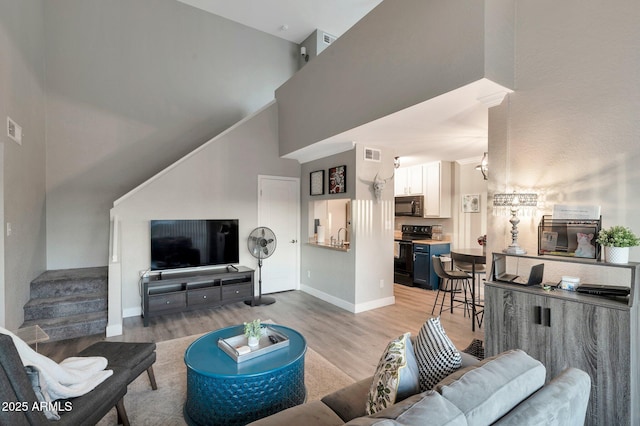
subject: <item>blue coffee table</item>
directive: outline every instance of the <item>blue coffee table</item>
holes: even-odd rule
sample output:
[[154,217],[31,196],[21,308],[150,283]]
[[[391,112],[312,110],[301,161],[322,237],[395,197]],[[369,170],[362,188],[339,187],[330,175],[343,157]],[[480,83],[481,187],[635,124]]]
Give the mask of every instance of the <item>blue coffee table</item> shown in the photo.
[[300,333],[288,327],[277,325],[269,325],[289,338],[289,346],[238,364],[237,362],[219,348],[217,342],[219,338],[227,338],[242,334],[244,330],[242,324],[211,332],[194,341],[187,349],[184,359],[187,369],[187,397],[184,409],[185,420],[192,425],[209,425],[213,424],[242,425],[303,403],[306,398],[306,389],[304,383],[304,357],[306,350],[306,341]]

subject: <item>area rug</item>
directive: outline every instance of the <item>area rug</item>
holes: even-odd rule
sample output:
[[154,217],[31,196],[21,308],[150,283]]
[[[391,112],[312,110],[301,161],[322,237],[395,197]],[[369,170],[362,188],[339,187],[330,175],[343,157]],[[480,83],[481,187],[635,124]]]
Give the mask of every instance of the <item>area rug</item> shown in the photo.
[[[124,398],[125,407],[132,426],[145,425],[161,426],[186,425],[182,412],[186,396],[186,368],[183,361],[184,354],[188,346],[203,334],[199,334],[157,343],[157,359],[154,365],[154,370],[159,390],[151,390],[146,372],[129,385],[128,391]],[[307,401],[317,400],[330,393],[355,382],[353,379],[311,348],[307,348],[305,359],[305,383],[308,394]],[[114,408],[110,413],[101,420],[97,425],[104,426],[117,424],[117,415]]]

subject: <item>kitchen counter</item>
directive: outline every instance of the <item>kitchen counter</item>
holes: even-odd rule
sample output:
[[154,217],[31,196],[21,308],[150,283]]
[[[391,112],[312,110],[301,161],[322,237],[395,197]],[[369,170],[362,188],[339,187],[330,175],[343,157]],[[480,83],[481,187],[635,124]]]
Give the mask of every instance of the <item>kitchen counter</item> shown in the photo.
[[450,241],[446,240],[437,240],[429,239],[425,239],[423,240],[412,240],[413,244],[418,244],[435,245],[446,244],[450,244]]
[[350,245],[348,242],[343,244],[344,245],[332,245],[328,243],[308,242],[307,244],[311,246],[338,251],[347,252],[351,251],[350,250]]

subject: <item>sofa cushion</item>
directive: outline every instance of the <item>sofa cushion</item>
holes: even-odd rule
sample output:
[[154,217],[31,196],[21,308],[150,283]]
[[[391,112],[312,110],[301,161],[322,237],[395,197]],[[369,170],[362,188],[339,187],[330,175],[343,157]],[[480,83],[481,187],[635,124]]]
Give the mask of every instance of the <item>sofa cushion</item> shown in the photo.
[[343,425],[344,423],[330,408],[320,401],[316,400],[281,411],[275,414],[253,422],[246,426],[273,426],[292,425],[315,426],[334,426]]
[[546,373],[545,367],[539,362],[520,350],[512,350],[484,360],[475,366],[467,367],[452,374],[436,385],[435,390],[461,410],[465,415],[469,425],[484,425],[493,423],[507,413],[514,407],[544,385]]
[[334,392],[322,398],[321,401],[334,411],[345,423],[355,418],[366,415],[365,408],[367,397],[373,378],[369,377]]
[[382,355],[373,378],[368,395],[365,410],[367,414],[373,414],[390,406],[396,402],[415,394],[419,391],[418,376],[418,368],[410,338],[410,333],[406,333],[388,343]]
[[587,373],[579,369],[569,368],[563,372],[542,388],[536,392],[499,420],[495,425],[517,425],[521,426],[546,425],[579,426],[584,425],[591,388],[591,379]]
[[448,401],[435,391],[427,391],[427,392],[415,395],[395,404],[394,405],[371,416],[357,418],[347,423],[350,426],[383,426],[400,425],[423,426],[427,424],[431,426],[462,426],[467,424],[464,414],[454,405]]
[[448,337],[441,324],[439,317],[428,319],[420,330],[416,339],[415,352],[419,370],[419,379],[420,391],[424,391],[432,389],[438,382],[460,368],[461,362],[461,356],[455,346]]

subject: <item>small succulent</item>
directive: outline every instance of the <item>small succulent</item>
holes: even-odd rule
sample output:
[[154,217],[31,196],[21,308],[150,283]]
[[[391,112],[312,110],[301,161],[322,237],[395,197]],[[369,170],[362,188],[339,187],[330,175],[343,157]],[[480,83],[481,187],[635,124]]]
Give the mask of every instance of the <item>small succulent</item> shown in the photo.
[[631,247],[640,245],[640,240],[629,228],[621,226],[613,226],[608,229],[603,229],[599,231],[596,242],[603,246],[612,247]]
[[252,321],[244,323],[244,335],[248,338],[253,337],[260,338],[262,334],[262,328],[260,319],[256,319]]

